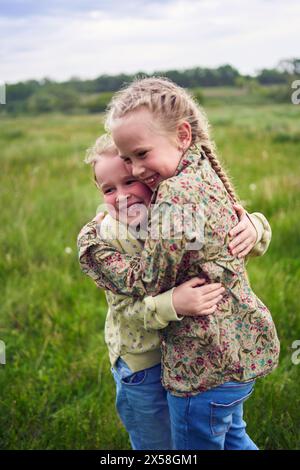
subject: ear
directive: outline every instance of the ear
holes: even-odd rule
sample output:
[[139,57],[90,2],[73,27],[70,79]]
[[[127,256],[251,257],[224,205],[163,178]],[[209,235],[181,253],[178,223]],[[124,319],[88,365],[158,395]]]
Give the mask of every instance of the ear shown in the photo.
[[178,143],[183,150],[185,150],[190,146],[192,138],[191,126],[189,122],[185,121],[179,125],[177,129],[177,133]]

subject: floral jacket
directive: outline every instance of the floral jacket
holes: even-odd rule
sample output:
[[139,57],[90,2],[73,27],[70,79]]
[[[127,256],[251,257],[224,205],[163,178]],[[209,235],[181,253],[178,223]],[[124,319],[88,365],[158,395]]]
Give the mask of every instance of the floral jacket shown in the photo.
[[[82,236],[78,238],[79,256],[82,269],[104,288],[116,293],[141,298],[147,295],[155,295],[164,292],[194,276],[206,276],[209,281],[222,283],[226,289],[226,293],[213,316],[185,317],[181,322],[171,322],[161,333],[161,340],[164,387],[176,396],[194,395],[228,381],[249,381],[269,373],[277,366],[280,347],[275,327],[269,310],[251,289],[243,260],[233,257],[228,248],[228,232],[239,222],[232,203],[224,186],[206,158],[201,153],[189,153],[180,163],[175,176],[162,182],[153,195],[156,210],[149,220],[149,235],[140,256],[131,256],[121,253],[94,231],[94,238]],[[202,208],[203,236],[199,241],[190,220],[185,224],[189,227],[182,232],[182,207],[187,207],[188,214],[195,214]],[[168,214],[172,220],[166,231],[161,214]]]

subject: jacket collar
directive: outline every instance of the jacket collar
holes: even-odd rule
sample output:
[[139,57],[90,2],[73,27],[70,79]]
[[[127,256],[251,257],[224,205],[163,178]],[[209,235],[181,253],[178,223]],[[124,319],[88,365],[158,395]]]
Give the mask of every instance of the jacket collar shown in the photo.
[[192,147],[184,154],[179,163],[176,170],[175,175],[176,176],[184,170],[184,169],[193,164],[196,164],[201,165],[202,160],[206,158],[204,153],[198,145],[195,145]]

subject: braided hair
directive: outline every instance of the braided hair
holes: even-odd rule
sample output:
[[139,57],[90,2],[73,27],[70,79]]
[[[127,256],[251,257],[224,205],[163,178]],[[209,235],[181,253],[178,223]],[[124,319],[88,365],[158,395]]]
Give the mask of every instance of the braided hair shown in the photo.
[[106,130],[110,131],[114,121],[135,110],[141,107],[146,107],[158,120],[162,127],[167,132],[172,133],[176,132],[177,127],[183,122],[188,122],[191,127],[191,146],[195,145],[200,146],[201,150],[209,161],[212,167],[219,177],[233,202],[237,202],[238,199],[233,186],[228,176],[222,166],[216,154],[215,145],[210,137],[208,120],[205,113],[188,91],[164,77],[138,78],[126,87],[115,93],[108,107],[107,115],[105,124]]

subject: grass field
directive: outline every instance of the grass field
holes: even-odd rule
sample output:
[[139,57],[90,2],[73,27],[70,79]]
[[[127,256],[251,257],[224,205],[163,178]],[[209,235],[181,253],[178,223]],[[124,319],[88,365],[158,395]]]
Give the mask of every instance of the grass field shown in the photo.
[[[5,118],[0,120],[1,170],[1,257],[0,261],[1,293],[0,339],[6,343],[6,365],[0,365],[0,449],[128,449],[130,444],[114,409],[114,387],[103,335],[106,307],[104,296],[80,271],[77,259],[76,238],[81,226],[94,216],[100,198],[91,181],[91,171],[82,162],[85,150],[102,131],[102,115],[82,116],[45,115],[38,117]],[[250,435],[264,449],[300,449],[300,365],[294,365],[291,360],[293,341],[300,340],[300,307],[299,298],[300,264],[299,254],[300,238],[300,106],[290,105],[211,107],[207,111],[213,126],[213,134],[224,161],[229,169],[239,193],[249,211],[261,211],[269,218],[273,231],[272,244],[264,258],[252,260],[247,266],[255,293],[269,306],[275,320],[282,347],[280,366],[273,374],[257,382],[255,394],[244,407]]]

